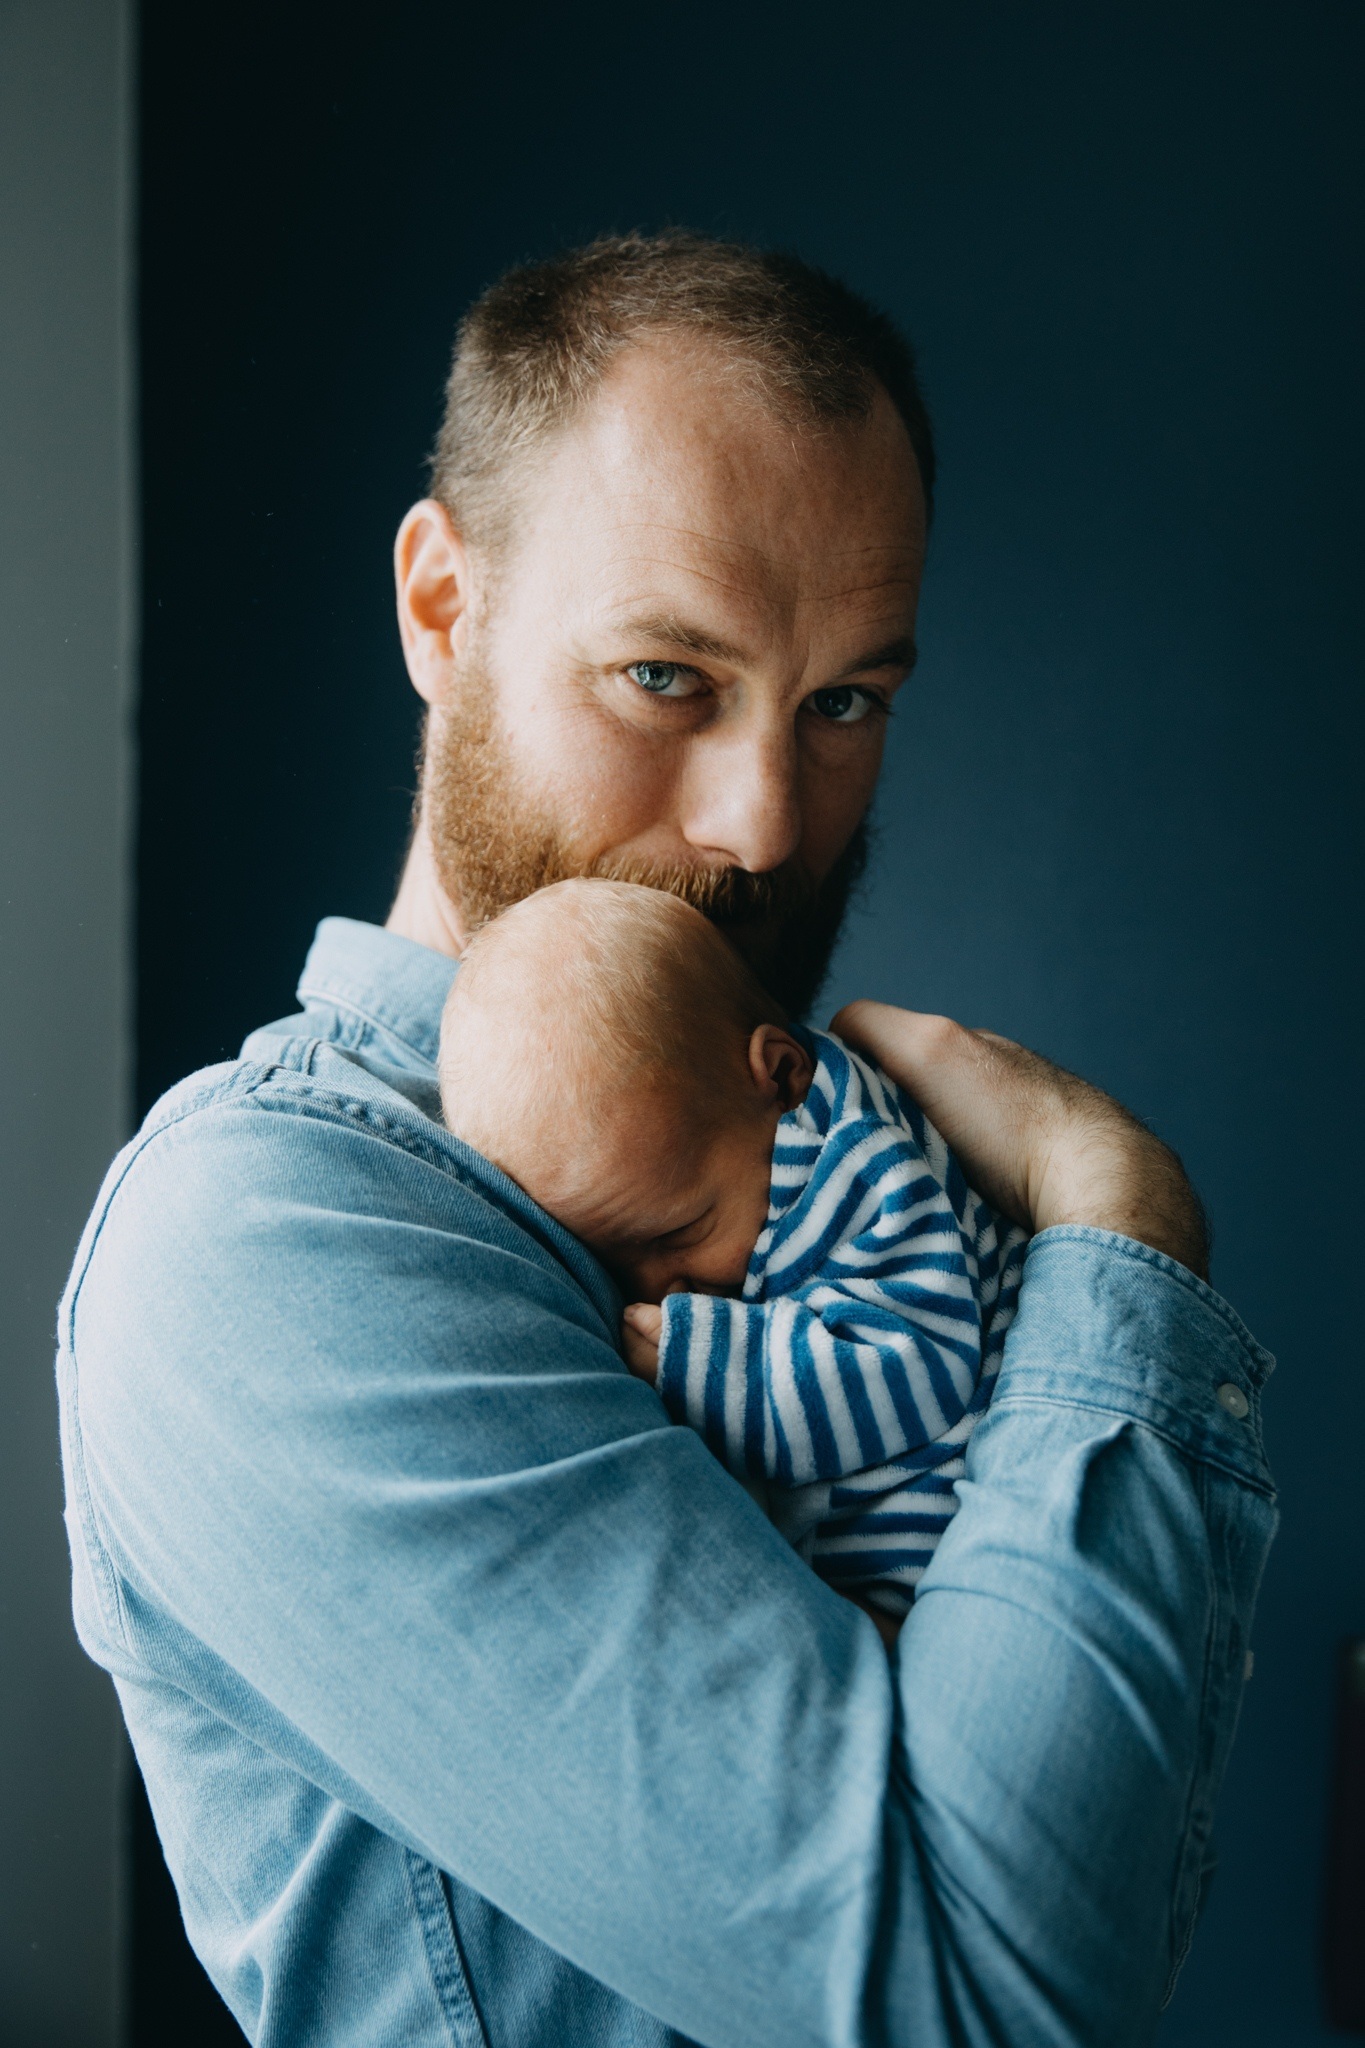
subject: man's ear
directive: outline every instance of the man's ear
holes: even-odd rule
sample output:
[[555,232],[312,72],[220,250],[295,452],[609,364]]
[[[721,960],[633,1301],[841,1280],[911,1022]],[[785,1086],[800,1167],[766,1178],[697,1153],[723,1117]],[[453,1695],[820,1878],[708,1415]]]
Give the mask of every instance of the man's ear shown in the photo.
[[765,1023],[757,1026],[751,1035],[748,1052],[751,1077],[766,1103],[777,1102],[784,1113],[804,1101],[813,1075],[812,1061],[799,1040],[781,1026]]
[[429,705],[445,700],[468,620],[472,578],[469,554],[444,507],[429,498],[412,506],[399,528],[394,555],[398,619],[407,668],[414,687]]

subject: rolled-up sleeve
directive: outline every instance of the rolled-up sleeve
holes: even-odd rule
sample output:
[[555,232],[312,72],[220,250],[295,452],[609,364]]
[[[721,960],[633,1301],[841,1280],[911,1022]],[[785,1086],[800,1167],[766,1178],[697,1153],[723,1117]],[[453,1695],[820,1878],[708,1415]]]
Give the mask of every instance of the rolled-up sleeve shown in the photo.
[[[1096,1231],[1048,1231],[1034,1242],[993,1408],[972,1441],[959,1511],[890,1661],[870,1621],[811,1575],[691,1430],[677,1428],[614,1350],[614,1300],[580,1254],[505,1187],[485,1187],[453,1141],[396,1108],[338,1103],[305,1079],[253,1082],[170,1121],[121,1164],[84,1245],[62,1320],[64,1429],[82,1637],[123,1683],[173,1685],[364,1824],[468,1886],[589,1974],[709,2048],[1147,2043],[1189,1928],[1211,1804],[1232,1734],[1253,1601],[1274,1514],[1257,1430],[1265,1358],[1218,1297],[1162,1256]],[[326,1897],[290,1878],[282,1801],[262,1820],[243,1782],[219,1837],[196,1845],[242,1922],[233,1937],[263,1980],[286,1916]],[[325,1853],[313,1823],[300,1856]]]
[[885,1990],[890,2039],[1074,2044],[1147,2042],[1192,1933],[1216,1794],[1236,1724],[1256,1595],[1276,1516],[1260,1432],[1260,1392],[1272,1363],[1220,1296],[1160,1253],[1104,1232],[1061,1227],[1034,1240],[995,1402],[970,1445],[961,1507],[924,1579],[900,1642],[897,1818],[917,1880],[887,1909]]

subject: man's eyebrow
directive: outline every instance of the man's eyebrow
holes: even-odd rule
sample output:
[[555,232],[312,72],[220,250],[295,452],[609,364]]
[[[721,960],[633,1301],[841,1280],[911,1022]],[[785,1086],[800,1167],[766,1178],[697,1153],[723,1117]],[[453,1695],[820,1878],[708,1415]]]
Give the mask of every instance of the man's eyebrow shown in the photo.
[[618,631],[626,635],[722,662],[738,663],[747,658],[744,650],[690,623],[679,615],[667,613],[645,613],[627,617],[614,623]]
[[[738,665],[748,658],[746,650],[690,623],[679,615],[667,613],[641,613],[616,622],[617,630],[623,634],[709,659]],[[849,676],[890,668],[913,669],[919,653],[913,635],[907,634],[893,639],[850,662],[840,673]]]
[[843,675],[851,676],[887,668],[902,668],[908,672],[914,669],[918,656],[918,649],[913,635],[906,634],[887,642],[851,663],[842,671]]

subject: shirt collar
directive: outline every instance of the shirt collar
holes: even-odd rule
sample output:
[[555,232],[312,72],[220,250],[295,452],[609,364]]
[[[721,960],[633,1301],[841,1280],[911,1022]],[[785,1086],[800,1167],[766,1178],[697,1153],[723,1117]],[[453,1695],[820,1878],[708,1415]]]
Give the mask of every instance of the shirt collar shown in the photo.
[[427,1066],[436,1066],[441,1016],[458,965],[453,959],[379,926],[334,916],[320,922],[296,992],[303,1007],[328,1006],[391,1036]]

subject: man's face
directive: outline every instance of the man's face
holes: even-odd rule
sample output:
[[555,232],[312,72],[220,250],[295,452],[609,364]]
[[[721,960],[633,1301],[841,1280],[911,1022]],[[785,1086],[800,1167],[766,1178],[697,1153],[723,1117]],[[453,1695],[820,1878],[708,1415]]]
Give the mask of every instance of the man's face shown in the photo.
[[596,872],[673,887],[726,926],[778,997],[799,1013],[818,985],[861,854],[860,826],[875,787],[891,700],[909,671],[924,544],[924,503],[908,435],[883,394],[867,420],[796,430],[760,404],[713,347],[663,338],[624,351],[579,419],[548,443],[521,494],[514,538],[492,564],[462,555],[467,598],[450,623],[448,673],[432,689],[424,800],[438,877],[466,929],[550,880]]

